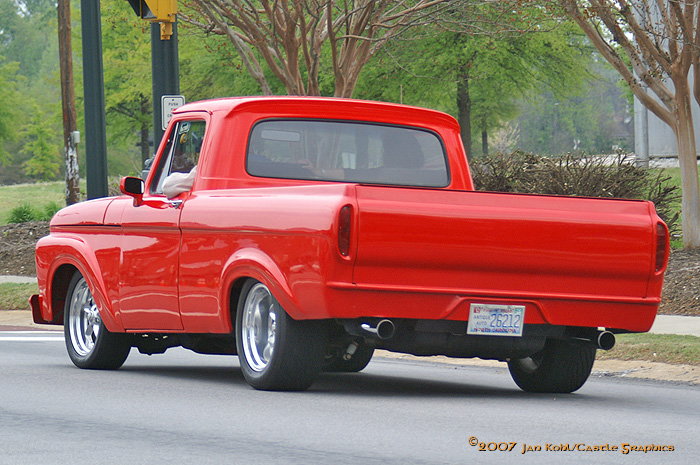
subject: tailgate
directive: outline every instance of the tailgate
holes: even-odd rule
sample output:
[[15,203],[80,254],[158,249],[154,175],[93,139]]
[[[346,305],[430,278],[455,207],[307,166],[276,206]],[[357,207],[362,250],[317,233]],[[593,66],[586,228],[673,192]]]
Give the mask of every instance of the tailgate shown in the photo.
[[359,214],[358,246],[353,277],[356,284],[423,292],[452,292],[456,294],[496,297],[600,300],[639,299],[647,297],[647,285],[654,270],[654,230],[657,219],[648,202],[634,201],[385,187],[359,185],[356,190]]

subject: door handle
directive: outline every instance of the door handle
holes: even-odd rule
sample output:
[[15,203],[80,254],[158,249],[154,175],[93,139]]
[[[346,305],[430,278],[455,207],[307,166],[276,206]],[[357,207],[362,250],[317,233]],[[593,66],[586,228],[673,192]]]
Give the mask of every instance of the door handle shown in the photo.
[[169,200],[168,203],[170,207],[177,209],[179,209],[181,205],[184,202],[181,200]]

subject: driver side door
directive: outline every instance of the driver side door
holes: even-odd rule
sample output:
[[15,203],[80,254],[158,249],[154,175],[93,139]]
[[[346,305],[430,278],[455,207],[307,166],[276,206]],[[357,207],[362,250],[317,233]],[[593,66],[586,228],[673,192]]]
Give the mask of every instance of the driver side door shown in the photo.
[[187,173],[196,165],[204,136],[206,124],[204,120],[182,120],[172,126],[166,146],[154,165],[155,172],[140,204],[136,204],[130,199],[125,199],[121,218],[122,238],[119,277],[119,307],[124,327],[129,330],[182,330],[183,326],[180,317],[178,289],[179,259],[181,236],[179,225],[180,214],[189,193],[185,192],[171,199],[167,198],[163,192],[163,183],[169,175],[176,172]]

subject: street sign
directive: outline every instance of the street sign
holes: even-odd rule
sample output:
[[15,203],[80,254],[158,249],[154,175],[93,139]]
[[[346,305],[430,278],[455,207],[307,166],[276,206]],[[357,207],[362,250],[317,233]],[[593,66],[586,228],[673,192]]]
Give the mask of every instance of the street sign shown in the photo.
[[181,95],[163,95],[161,98],[161,100],[162,129],[165,130],[167,127],[169,122],[172,117],[172,112],[179,107],[185,104],[185,97]]

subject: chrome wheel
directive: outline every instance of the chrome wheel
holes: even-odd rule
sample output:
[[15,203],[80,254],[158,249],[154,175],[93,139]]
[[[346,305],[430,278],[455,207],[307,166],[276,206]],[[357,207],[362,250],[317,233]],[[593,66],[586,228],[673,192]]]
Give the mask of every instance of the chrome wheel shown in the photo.
[[80,368],[93,369],[117,369],[123,364],[128,356],[131,346],[131,339],[129,335],[117,333],[112,333],[105,327],[92,293],[85,279],[80,273],[75,272],[69,284],[64,305],[64,330],[67,352],[72,362]]
[[79,356],[84,357],[88,356],[94,349],[101,330],[101,320],[98,309],[85,279],[81,277],[77,283],[69,301],[69,330],[70,340],[75,351]]
[[310,386],[321,369],[326,351],[327,339],[327,326],[323,320],[293,320],[272,294],[267,286],[261,282],[250,279],[242,285],[236,310],[235,331],[237,350],[242,373],[246,381],[254,388],[266,390],[304,390]]
[[277,304],[267,287],[261,283],[257,283],[250,290],[246,298],[243,309],[241,334],[243,338],[242,343],[246,360],[251,369],[257,372],[262,372],[271,361],[275,347],[277,327]]

